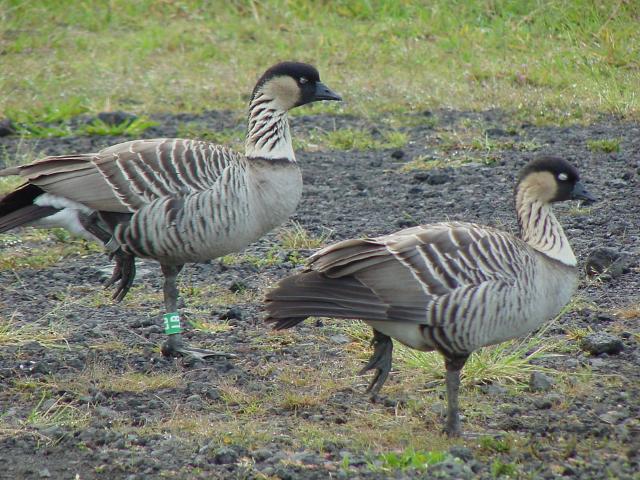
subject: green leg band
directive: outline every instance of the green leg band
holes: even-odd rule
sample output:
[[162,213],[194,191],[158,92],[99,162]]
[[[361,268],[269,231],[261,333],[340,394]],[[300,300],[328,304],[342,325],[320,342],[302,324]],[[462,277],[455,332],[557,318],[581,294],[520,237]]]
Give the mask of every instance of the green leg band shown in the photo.
[[178,334],[182,332],[181,324],[180,321],[180,317],[178,313],[166,313],[164,316],[164,322],[165,334],[169,335]]

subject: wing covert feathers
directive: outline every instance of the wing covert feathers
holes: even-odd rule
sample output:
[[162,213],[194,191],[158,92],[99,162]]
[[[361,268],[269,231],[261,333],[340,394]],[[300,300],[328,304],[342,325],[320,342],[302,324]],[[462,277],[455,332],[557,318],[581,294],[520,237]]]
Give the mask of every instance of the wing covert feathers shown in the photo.
[[306,271],[283,280],[267,295],[268,321],[276,322],[276,328],[287,328],[310,316],[323,316],[369,320],[401,321],[436,326],[443,322],[445,314],[455,315],[456,302],[465,302],[493,284],[496,288],[515,284],[518,270],[525,262],[523,248],[516,239],[496,230],[468,223],[450,222],[410,228],[382,237],[343,241],[322,249],[311,257]]

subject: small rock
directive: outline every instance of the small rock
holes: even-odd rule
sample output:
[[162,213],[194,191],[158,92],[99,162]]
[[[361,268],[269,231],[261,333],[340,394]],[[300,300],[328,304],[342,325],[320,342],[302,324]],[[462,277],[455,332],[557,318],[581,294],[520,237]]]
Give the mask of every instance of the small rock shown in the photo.
[[477,478],[470,468],[463,462],[457,459],[448,458],[430,467],[428,471],[428,478],[435,479],[448,479],[465,480],[475,478]]
[[114,126],[119,125],[125,122],[131,122],[139,118],[134,114],[129,113],[121,111],[115,111],[113,112],[102,112],[97,115],[98,119],[108,125]]
[[46,400],[42,403],[40,407],[41,411],[46,412],[54,408],[58,402],[58,400],[56,399],[51,398]]
[[226,312],[219,316],[223,320],[230,320],[232,319],[243,320],[243,315],[242,311],[239,307],[235,306],[228,309],[227,312]]
[[430,405],[429,410],[437,415],[444,417],[446,414],[447,409],[445,405],[441,402],[437,402]]
[[580,347],[585,351],[593,355],[599,355],[604,353],[609,354],[619,354],[624,348],[624,344],[620,339],[612,335],[604,333],[595,333],[585,336],[580,343]]
[[539,372],[533,372],[530,377],[529,382],[529,387],[530,391],[535,392],[545,392],[551,390],[555,382],[554,383],[553,379],[543,373]]
[[507,393],[507,389],[499,385],[491,384],[487,385],[483,385],[481,388],[481,391],[486,394],[492,396],[499,396],[504,395]]
[[534,407],[540,410],[549,409],[552,407],[553,403],[546,397],[542,397],[534,400]]
[[234,293],[241,293],[247,290],[248,289],[248,285],[244,282],[240,281],[235,281],[229,286],[229,290]]
[[442,172],[418,172],[413,175],[413,179],[418,182],[425,182],[430,185],[440,185],[452,181],[452,176],[446,173]]
[[259,462],[263,462],[273,457],[273,452],[270,450],[266,448],[260,448],[253,451],[251,455],[255,461]]
[[203,392],[206,398],[210,400],[216,401],[220,399],[221,398],[219,390],[214,387],[209,387]]
[[473,452],[468,448],[460,445],[456,445],[449,449],[449,453],[454,457],[459,458],[465,462],[473,459]]
[[40,478],[49,478],[51,477],[51,473],[50,472],[47,468],[43,468],[43,469],[39,471],[39,474]]
[[352,342],[351,338],[346,335],[342,334],[336,334],[329,337],[329,339],[333,342],[337,344],[347,344]]
[[229,464],[234,463],[238,460],[238,455],[234,449],[227,447],[221,447],[214,453],[213,459],[216,464]]
[[400,159],[404,157],[405,156],[405,152],[403,150],[397,149],[399,150],[396,150],[391,153],[391,157],[395,159]]
[[605,247],[601,247],[593,250],[589,255],[585,264],[585,270],[588,275],[602,274],[606,273],[612,278],[616,278],[628,271],[633,262],[631,256],[624,252],[620,252],[614,249]]
[[12,135],[16,133],[16,131],[12,121],[10,119],[6,118],[1,120],[0,121],[0,137],[2,137]]
[[507,136],[508,132],[500,128],[491,128],[484,131],[486,135],[495,137],[496,136]]
[[114,419],[118,417],[118,412],[110,408],[102,406],[97,406],[95,409],[96,414],[101,417],[104,418],[110,419]]
[[609,411],[605,413],[600,415],[599,414],[599,419],[606,423],[613,425],[617,424],[621,420],[625,419],[628,415],[628,412],[622,411]]

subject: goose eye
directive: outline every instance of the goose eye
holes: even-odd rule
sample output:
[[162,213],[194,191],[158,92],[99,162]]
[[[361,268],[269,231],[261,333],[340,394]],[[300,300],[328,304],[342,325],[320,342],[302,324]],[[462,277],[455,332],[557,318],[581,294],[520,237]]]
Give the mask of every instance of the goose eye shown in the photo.
[[557,177],[559,181],[564,181],[568,180],[568,175],[565,173],[559,173]]
[[304,84],[308,82],[308,79],[305,77],[300,77],[299,79],[299,83],[302,84]]

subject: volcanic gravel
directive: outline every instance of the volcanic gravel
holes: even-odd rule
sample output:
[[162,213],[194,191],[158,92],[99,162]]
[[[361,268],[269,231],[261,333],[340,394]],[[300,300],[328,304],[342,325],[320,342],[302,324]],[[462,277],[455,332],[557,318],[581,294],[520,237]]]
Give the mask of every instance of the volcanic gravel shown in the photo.
[[[262,321],[261,294],[270,284],[300,268],[291,258],[295,252],[279,252],[283,260],[274,265],[224,264],[217,260],[187,267],[182,276],[183,299],[189,305],[189,289],[214,284],[256,292],[255,298],[242,304],[211,307],[211,322],[227,321],[234,328],[216,333],[188,332],[192,344],[236,353],[236,358],[218,358],[203,363],[162,358],[156,347],[163,339],[160,314],[162,300],[147,303],[148,311],[111,303],[97,306],[73,300],[79,293],[100,289],[112,266],[104,254],[67,257],[47,269],[0,270],[0,318],[12,319],[14,329],[28,324],[43,328],[62,317],[70,332],[58,348],[31,341],[20,345],[0,344],[0,478],[111,479],[174,478],[271,478],[275,479],[376,478],[493,478],[501,474],[496,462],[513,463],[523,478],[640,478],[640,340],[637,316],[616,315],[617,309],[640,302],[640,125],[606,117],[591,125],[559,127],[524,124],[501,112],[438,111],[407,114],[409,143],[401,149],[358,151],[301,151],[296,154],[304,172],[304,197],[293,219],[317,236],[332,230],[331,240],[387,233],[412,225],[451,219],[478,222],[516,232],[512,193],[518,170],[537,154],[564,156],[577,166],[588,189],[601,200],[587,212],[575,213],[575,205],[561,204],[555,209],[579,259],[583,278],[586,258],[604,248],[611,259],[625,259],[609,272],[601,255],[593,261],[601,273],[582,280],[578,293],[586,305],[563,316],[545,335],[555,337],[579,330],[590,333],[585,338],[565,341],[573,347],[541,361],[549,370],[531,377],[530,386],[514,393],[498,384],[482,386],[479,402],[488,406],[484,427],[490,435],[508,434],[521,440],[512,449],[483,455],[473,438],[449,443],[449,456],[425,472],[409,469],[388,471],[372,468],[370,452],[357,450],[346,438],[314,449],[282,434],[259,442],[223,440],[224,432],[216,432],[209,438],[183,436],[146,429],[155,419],[170,417],[175,406],[222,415],[236,412],[219,390],[229,382],[246,391],[274,395],[269,365],[279,372],[298,366],[299,375],[311,375],[327,361],[345,362],[353,356],[345,347],[352,341],[347,335],[333,335],[328,348],[309,348],[321,328],[308,321],[298,329],[298,341],[278,344],[272,349],[258,348],[250,339],[274,336]],[[40,397],[39,382],[84,375],[95,364],[115,372],[172,373],[181,377],[181,386],[141,392],[119,391],[90,387],[82,394],[62,389]],[[537,144],[535,150],[514,147],[489,151],[492,162],[486,165],[487,152],[467,151],[462,153],[478,160],[458,167],[402,172],[400,167],[418,156],[443,158],[441,132],[452,132],[466,124],[482,125],[488,141]],[[352,412],[368,405],[363,382],[332,394],[324,403],[293,412],[277,408],[255,418],[265,429],[300,418],[317,418],[318,427],[330,430],[353,420]],[[11,135],[0,138],[8,159],[26,145],[49,155],[88,152],[128,139],[109,137],[70,137],[27,140]],[[201,115],[162,115],[154,118],[161,124],[146,131],[144,137],[175,136],[181,123],[196,122],[213,130],[242,127],[243,119],[227,112],[208,112]],[[293,138],[313,129],[357,128],[381,137],[385,123],[345,116],[313,115],[292,118]],[[589,391],[560,391],[553,372],[579,372],[593,374]],[[161,274],[153,261],[139,261],[137,282],[161,289]],[[591,152],[588,140],[620,138],[620,152]],[[89,421],[79,427],[64,421],[65,407],[90,412]],[[98,340],[123,342],[128,348],[121,352],[89,348]],[[264,255],[277,237],[274,233],[247,249],[250,254]],[[40,427],[29,416],[44,411],[50,420],[59,411],[58,419]],[[391,397],[391,407],[377,413],[393,419],[395,402]],[[555,449],[554,444],[568,445],[573,438],[575,448]],[[422,431],[422,436],[441,435],[441,431]],[[434,412],[445,400],[435,397]],[[469,388],[460,390],[463,403]]]

